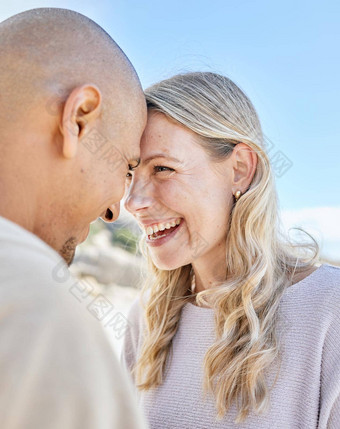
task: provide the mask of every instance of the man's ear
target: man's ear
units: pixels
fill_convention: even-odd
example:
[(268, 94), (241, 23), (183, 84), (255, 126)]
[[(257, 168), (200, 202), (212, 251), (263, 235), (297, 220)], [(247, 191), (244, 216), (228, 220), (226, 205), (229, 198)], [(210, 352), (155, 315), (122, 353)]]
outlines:
[(79, 139), (85, 132), (93, 126), (100, 113), (102, 105), (102, 98), (100, 90), (94, 84), (86, 84), (75, 88), (67, 98), (65, 102), (62, 118), (62, 122), (59, 126), (61, 132), (63, 136), (63, 141), (62, 152), (64, 157), (69, 159), (74, 157), (76, 154), (78, 149)]
[(233, 193), (239, 190), (243, 193), (247, 190), (252, 180), (256, 170), (258, 160), (257, 155), (253, 149), (249, 146), (243, 143), (238, 143), (234, 148), (232, 154), (232, 158), (233, 174), (232, 181)]

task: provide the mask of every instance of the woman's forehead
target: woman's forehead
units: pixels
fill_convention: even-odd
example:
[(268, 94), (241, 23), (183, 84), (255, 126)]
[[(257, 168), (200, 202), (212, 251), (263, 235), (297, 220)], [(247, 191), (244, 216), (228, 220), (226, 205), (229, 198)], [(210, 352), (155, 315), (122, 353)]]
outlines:
[(157, 153), (162, 154), (168, 157), (178, 157), (193, 154), (203, 150), (197, 143), (197, 137), (195, 133), (182, 125), (170, 120), (163, 114), (157, 112), (155, 113), (149, 114), (148, 122), (141, 142), (141, 157), (145, 159), (155, 155)]

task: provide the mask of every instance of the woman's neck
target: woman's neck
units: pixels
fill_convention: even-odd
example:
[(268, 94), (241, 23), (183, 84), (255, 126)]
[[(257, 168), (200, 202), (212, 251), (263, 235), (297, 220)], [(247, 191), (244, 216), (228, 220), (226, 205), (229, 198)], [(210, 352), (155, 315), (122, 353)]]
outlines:
[(224, 281), (226, 277), (226, 265), (225, 256), (223, 255), (217, 259), (215, 254), (215, 258), (206, 258), (197, 260), (192, 263), (192, 265), (195, 277), (195, 288), (194, 292), (197, 293), (202, 291), (216, 286)]

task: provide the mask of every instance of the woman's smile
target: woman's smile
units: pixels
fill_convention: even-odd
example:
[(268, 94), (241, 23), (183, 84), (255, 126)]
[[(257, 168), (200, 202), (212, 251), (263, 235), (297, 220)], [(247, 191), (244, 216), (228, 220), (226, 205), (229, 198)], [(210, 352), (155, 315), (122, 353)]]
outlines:
[(165, 224), (157, 224), (153, 227), (148, 227), (146, 233), (147, 239), (146, 237), (146, 242), (149, 246), (154, 247), (160, 246), (166, 243), (173, 238), (178, 234), (183, 224), (180, 219), (178, 219), (170, 223), (168, 222)]

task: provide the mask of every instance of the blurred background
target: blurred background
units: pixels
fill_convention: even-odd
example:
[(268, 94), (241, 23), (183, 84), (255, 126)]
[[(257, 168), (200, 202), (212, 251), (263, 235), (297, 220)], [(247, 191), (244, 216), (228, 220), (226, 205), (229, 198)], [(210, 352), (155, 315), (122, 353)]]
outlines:
[[(226, 75), (236, 82), (250, 98), (258, 111), (268, 143), (268, 148), (276, 179), (282, 220), (286, 230), (293, 226), (302, 227), (316, 238), (321, 248), (322, 260), (340, 266), (340, 204), (339, 195), (340, 173), (340, 110), (339, 106), (340, 86), (340, 58), (339, 53), (340, 31), (340, 4), (336, 1), (304, 1), (288, 0), (280, 2), (248, 0), (222, 1), (160, 1), (114, 0), (91, 1), (59, 0), (50, 1), (12, 0), (0, 2), (0, 21), (28, 9), (39, 7), (56, 7), (72, 9), (90, 17), (103, 27), (121, 47), (135, 66), (144, 87), (180, 72), (200, 70), (217, 72)], [(141, 232), (130, 216), (123, 209), (119, 221), (109, 226), (98, 220), (92, 224), (88, 240), (79, 247), (72, 270), (87, 283), (89, 294), (83, 303), (103, 323), (116, 352), (120, 351), (124, 329), (128, 328), (126, 316), (131, 303), (138, 293), (144, 263), (137, 248)], [(107, 303), (95, 309), (92, 301)]]

